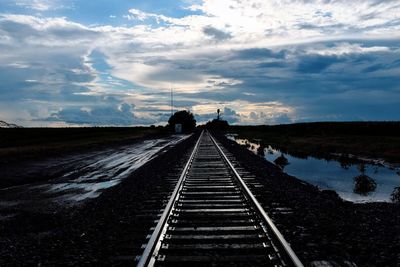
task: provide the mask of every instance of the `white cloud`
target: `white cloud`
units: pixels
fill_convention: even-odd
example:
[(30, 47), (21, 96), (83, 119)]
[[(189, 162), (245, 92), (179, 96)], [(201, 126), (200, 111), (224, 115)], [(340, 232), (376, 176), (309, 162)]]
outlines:
[(38, 11), (45, 11), (57, 9), (65, 8), (69, 7), (62, 3), (62, 0), (16, 0), (15, 5), (29, 9), (32, 9)]
[(362, 46), (363, 45), (357, 43), (339, 42), (340, 43), (336, 43), (334, 47), (326, 47), (323, 45), (315, 46), (308, 49), (306, 53), (309, 54), (315, 54), (320, 55), (329, 56), (338, 55), (336, 56), (355, 54), (362, 54), (382, 52), (389, 52), (391, 48), (384, 46), (372, 46), (368, 47)]
[(391, 27), (386, 23), (393, 22), (399, 24), (399, 7), (395, 1), (385, 1), (378, 4), (374, 1), (357, 0), (351, 1), (331, 1), (313, 0), (309, 1), (277, 0), (264, 1), (256, 0), (241, 1), (229, 0), (225, 1), (215, 0), (206, 0), (202, 4), (192, 6), (191, 10), (201, 10), (210, 18), (216, 18), (217, 22), (228, 25), (230, 31), (236, 38), (246, 42), (252, 41), (267, 44), (291, 42), (313, 38), (327, 38), (352, 35), (363, 35), (373, 33), (376, 28), (385, 28), (387, 37), (388, 31), (398, 36), (395, 24)]
[(127, 15), (124, 17), (130, 20), (134, 20), (136, 19), (142, 21), (150, 17), (157, 17), (157, 15), (149, 13), (144, 12), (137, 9), (130, 9), (129, 11), (130, 15)]
[[(193, 105), (193, 113), (200, 115), (205, 115), (212, 114), (216, 113), (216, 109), (218, 108), (222, 110), (222, 118), (232, 116), (231, 112), (234, 111), (236, 119), (235, 124), (274, 124), (279, 123), (278, 119), (281, 119), (284, 115), (288, 119), (295, 114), (295, 108), (289, 106), (279, 102), (259, 102), (237, 101), (232, 101), (230, 102), (212, 102), (203, 104)], [(206, 122), (208, 119), (207, 120), (201, 122)]]
[(37, 0), (31, 0), (29, 1), (20, 1), (16, 2), (16, 5), (19, 6), (27, 8), (41, 11), (45, 11), (50, 9), (51, 8), (51, 4), (49, 1)]
[[(151, 102), (165, 110), (165, 99), (157, 99), (158, 95), (168, 92), (171, 84), (176, 92), (192, 94), (228, 92), (229, 88), (233, 102), (224, 102), (223, 106), (236, 111), (243, 123), (260, 122), (284, 117), (295, 118), (297, 109), (273, 98), (285, 94), (276, 90), (273, 95), (259, 99), (260, 95), (254, 88), (263, 86), (255, 83), (270, 82), (263, 90), (270, 92), (273, 85), (293, 78), (293, 69), (298, 57), (307, 55), (338, 56), (394, 52), (384, 44), (367, 45), (361, 41), (395, 40), (400, 38), (400, 8), (396, 1), (356, 0), (352, 1), (298, 0), (272, 0), (268, 1), (254, 0), (241, 1), (235, 0), (206, 0), (197, 2), (188, 8), (203, 13), (176, 18), (131, 8), (125, 16), (128, 24), (135, 20), (134, 26), (90, 26), (75, 22), (66, 18), (4, 14), (0, 15), (0, 59), (3, 65), (12, 70), (15, 79), (27, 83), (31, 91), (25, 88), (26, 92), (48, 92), (47, 97), (57, 105), (73, 105), (88, 98), (100, 101), (101, 96), (113, 96), (121, 103), (135, 104), (138, 109)], [(105, 85), (98, 70), (89, 62), (88, 57), (93, 50), (102, 51), (109, 68), (106, 73), (113, 77)], [(61, 6), (59, 1), (20, 0), (18, 5), (44, 12)], [(267, 53), (249, 58), (232, 57), (236, 52), (252, 48), (271, 50), (271, 56)], [(206, 98), (200, 100), (210, 104), (192, 106), (196, 113), (203, 114), (215, 109), (216, 102)], [(61, 92), (70, 85), (75, 86), (66, 99), (62, 99)], [(130, 89), (121, 89), (121, 80), (131, 82)], [(280, 58), (272, 54), (285, 49), (285, 54)], [(369, 67), (364, 64), (358, 64), (357, 71)], [(254, 85), (248, 85), (250, 78), (254, 81)], [(334, 43), (327, 47), (325, 40)], [(239, 96), (249, 100), (237, 100)], [(72, 100), (71, 95), (78, 97)], [(187, 97), (182, 100), (193, 100)]]

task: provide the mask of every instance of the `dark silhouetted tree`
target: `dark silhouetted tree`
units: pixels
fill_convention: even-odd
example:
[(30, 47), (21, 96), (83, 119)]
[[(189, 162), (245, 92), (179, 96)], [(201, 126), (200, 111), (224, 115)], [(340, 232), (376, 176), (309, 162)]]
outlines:
[(262, 156), (260, 157), (265, 157), (265, 146), (263, 144), (259, 144), (261, 145), (257, 148), (257, 155)]
[(216, 130), (220, 130), (223, 131), (228, 129), (229, 127), (229, 125), (227, 121), (226, 120), (222, 120), (214, 119), (214, 120), (207, 122), (206, 127), (208, 129)]
[(397, 187), (396, 186), (391, 195), (391, 200), (396, 203), (400, 204), (400, 186)]
[(279, 157), (274, 160), (274, 163), (279, 166), (283, 169), (285, 166), (289, 164), (288, 160), (282, 153)]
[(176, 124), (181, 124), (183, 132), (190, 132), (194, 130), (196, 126), (196, 120), (194, 119), (194, 115), (189, 111), (180, 111), (176, 112), (172, 115), (168, 121), (168, 126), (173, 130)]

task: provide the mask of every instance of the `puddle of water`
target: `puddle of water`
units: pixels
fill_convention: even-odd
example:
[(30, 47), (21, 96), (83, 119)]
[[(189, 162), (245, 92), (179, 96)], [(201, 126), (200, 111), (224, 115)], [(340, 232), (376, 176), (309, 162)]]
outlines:
[[(118, 184), (122, 180), (118, 179), (117, 179), (107, 181), (103, 182), (83, 183), (64, 183), (56, 184), (50, 187), (46, 192), (49, 193), (55, 193), (64, 192), (66, 195), (61, 196), (60, 200), (75, 201), (80, 201), (89, 198), (95, 198), (101, 194), (102, 190), (109, 188)], [(74, 192), (69, 194), (66, 192)]]
[(51, 184), (41, 185), (34, 187), (44, 189), (45, 194), (58, 194), (57, 201), (81, 201), (90, 198), (94, 198), (100, 195), (102, 191), (118, 184), (125, 178), (129, 176), (132, 172), (143, 165), (168, 147), (176, 144), (189, 137), (189, 135), (175, 135), (168, 138), (163, 138), (150, 140), (146, 140), (140, 143), (127, 147), (123, 147), (112, 152), (102, 153), (96, 153), (94, 157), (84, 157), (78, 162), (68, 162), (74, 167), (72, 171), (67, 172), (58, 179), (53, 180)]
[(21, 203), (21, 201), (0, 201), (0, 207), (12, 207), (17, 205)]
[[(343, 166), (338, 160), (327, 160), (310, 157), (304, 158), (300, 158), (284, 153), (275, 148), (269, 146), (264, 149), (265, 159), (273, 163), (276, 158), (282, 155), (288, 160), (289, 164), (284, 167), (284, 171), (289, 174), (323, 189), (335, 190), (343, 199), (355, 202), (377, 202), (390, 201), (391, 194), (396, 186), (400, 186), (400, 175), (399, 177), (400, 168), (391, 166), (390, 167), (380, 164), (364, 163), (365, 169), (364, 173), (375, 180), (377, 186), (375, 190), (365, 195), (358, 194), (354, 192), (354, 177), (361, 174), (358, 165), (351, 165)], [(234, 135), (227, 135), (228, 138), (235, 141), (239, 144), (246, 145), (248, 149), (256, 153), (260, 145), (255, 142), (251, 142), (246, 139), (241, 139)], [(382, 162), (380, 161), (370, 161), (373, 162)]]

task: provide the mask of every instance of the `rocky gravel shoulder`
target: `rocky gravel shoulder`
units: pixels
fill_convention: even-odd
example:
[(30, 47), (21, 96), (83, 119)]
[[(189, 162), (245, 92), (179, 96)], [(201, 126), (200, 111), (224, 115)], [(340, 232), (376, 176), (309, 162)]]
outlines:
[[(219, 140), (236, 158), (244, 168), (256, 175), (259, 182), (267, 188), (258, 198), (299, 257), (307, 265), (317, 264), (323, 262), (328, 262), (333, 266), (384, 266), (400, 266), (400, 206), (392, 203), (371, 203), (357, 204), (343, 200), (333, 191), (325, 190), (321, 191), (316, 187), (287, 174), (282, 172), (280, 168), (249, 151), (235, 142), (227, 139), (222, 135), (217, 135)], [(277, 210), (275, 206), (286, 207), (281, 211)]]
[[(152, 232), (150, 228), (154, 226), (174, 187), (173, 180), (178, 178), (179, 170), (183, 165), (196, 140), (196, 134), (173, 147), (166, 152), (153, 159), (134, 172), (119, 184), (103, 192), (98, 198), (88, 201), (80, 207), (60, 208), (56, 211), (52, 208), (46, 209), (16, 210), (10, 205), (9, 213), (18, 215), (0, 220), (0, 266), (92, 266), (100, 265), (111, 266), (131, 266), (137, 255), (141, 255), (143, 249), (142, 245), (147, 242), (145, 237)], [(47, 213), (43, 210), (53, 211)]]
[[(133, 173), (120, 184), (104, 192), (97, 198), (89, 201), (81, 206), (61, 209), (34, 209), (21, 211), (10, 205), (7, 214), (0, 214), (0, 266), (73, 266), (96, 265), (131, 266), (137, 255), (142, 253), (146, 237), (154, 226), (174, 187), (174, 180), (178, 178), (179, 170), (184, 164), (197, 138), (198, 134), (183, 141), (168, 151), (153, 159)], [(258, 198), (300, 258), (307, 265), (328, 261), (334, 266), (400, 266), (400, 207), (390, 203), (377, 203), (355, 204), (341, 200), (334, 191), (321, 191), (317, 188), (282, 172), (279, 168), (220, 135), (218, 139), (239, 161), (242, 166), (253, 173), (266, 190), (258, 193)], [(287, 208), (280, 211), (277, 206)]]

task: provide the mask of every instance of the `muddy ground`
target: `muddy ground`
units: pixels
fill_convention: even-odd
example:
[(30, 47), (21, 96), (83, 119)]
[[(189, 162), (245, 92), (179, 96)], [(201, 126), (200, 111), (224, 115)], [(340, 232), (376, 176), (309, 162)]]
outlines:
[(15, 202), (2, 203), (0, 227), (0, 266), (29, 266), (36, 265), (49, 266), (60, 265), (79, 266), (88, 264), (92, 265), (100, 263), (110, 265), (131, 265), (137, 255), (141, 255), (141, 246), (154, 223), (168, 196), (172, 184), (165, 179), (171, 172), (178, 173), (174, 168), (184, 163), (184, 158), (181, 153), (193, 145), (194, 138), (183, 140), (178, 146), (172, 148), (149, 161), (146, 165), (136, 170), (119, 184), (106, 190), (98, 198), (85, 200), (79, 204), (69, 205), (55, 201), (42, 201), (41, 206), (37, 206), (38, 200), (36, 195), (31, 199), (31, 204), (18, 205), (18, 195)]
[[(56, 207), (45, 209), (27, 205), (22, 211), (15, 202), (2, 203), (0, 227), (0, 266), (30, 266), (34, 265), (49, 266), (59, 265), (74, 266), (102, 264), (109, 265), (132, 265), (136, 256), (141, 254), (146, 238), (168, 199), (168, 193), (172, 191), (175, 180), (179, 174), (178, 170), (184, 163), (195, 141), (196, 135), (180, 143), (136, 170), (119, 184), (105, 191), (97, 198), (85, 201), (81, 205), (70, 207), (51, 202)], [(394, 204), (386, 203), (355, 204), (343, 201), (333, 192), (321, 192), (315, 187), (283, 173), (278, 168), (233, 142), (220, 136), (220, 140), (239, 160), (241, 165), (254, 173), (267, 190), (259, 194), (259, 200), (272, 217), (302, 261), (307, 265), (316, 261), (328, 261), (335, 262), (343, 266), (353, 263), (359, 266), (400, 266), (400, 208)], [(288, 207), (289, 212), (277, 212), (273, 207), (277, 205)]]

